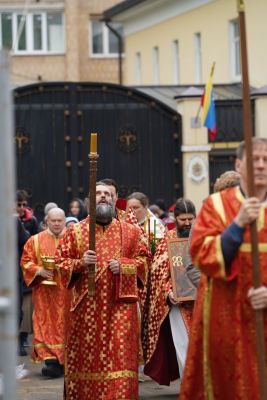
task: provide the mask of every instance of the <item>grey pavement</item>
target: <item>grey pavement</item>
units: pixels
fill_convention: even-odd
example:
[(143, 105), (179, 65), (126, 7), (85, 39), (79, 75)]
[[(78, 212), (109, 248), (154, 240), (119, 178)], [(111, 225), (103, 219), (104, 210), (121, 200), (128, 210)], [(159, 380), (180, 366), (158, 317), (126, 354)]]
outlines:
[[(63, 400), (63, 378), (55, 379), (49, 379), (42, 377), (40, 373), (42, 366), (41, 364), (33, 364), (29, 359), (29, 357), (19, 357), (19, 364), (25, 363), (25, 368), (29, 370), (29, 375), (26, 377), (18, 381), (18, 400)], [(140, 400), (178, 400), (179, 382), (178, 380), (174, 382), (169, 386), (161, 386), (151, 380), (147, 380), (139, 383), (139, 390)], [(99, 400), (97, 399), (87, 399), (90, 400)]]

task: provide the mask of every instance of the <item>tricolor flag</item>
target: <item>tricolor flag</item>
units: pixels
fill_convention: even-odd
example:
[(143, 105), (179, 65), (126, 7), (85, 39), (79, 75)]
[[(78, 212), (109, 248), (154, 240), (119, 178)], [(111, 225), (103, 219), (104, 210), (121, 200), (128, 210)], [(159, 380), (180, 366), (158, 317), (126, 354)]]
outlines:
[(211, 140), (214, 140), (216, 135), (216, 118), (215, 109), (214, 96), (212, 80), (214, 70), (215, 66), (215, 62), (212, 66), (211, 72), (208, 80), (206, 84), (204, 93), (203, 94), (201, 99), (202, 113), (202, 122), (203, 126), (207, 127), (208, 129), (209, 136)]

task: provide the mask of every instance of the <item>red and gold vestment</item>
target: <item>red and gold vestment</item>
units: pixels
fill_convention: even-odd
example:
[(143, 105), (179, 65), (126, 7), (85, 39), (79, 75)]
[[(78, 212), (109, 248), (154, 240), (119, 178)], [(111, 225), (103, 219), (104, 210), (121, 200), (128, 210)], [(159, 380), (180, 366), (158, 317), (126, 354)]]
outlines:
[[(242, 245), (230, 265), (225, 265), (221, 247), (221, 233), (230, 225), (237, 214), (244, 198), (239, 187), (235, 187), (214, 194), (207, 199), (202, 208), (194, 226), (191, 249), (193, 263), (198, 266), (205, 275), (201, 279), (191, 332), (186, 366), (179, 400), (259, 400), (259, 385), (256, 361), (255, 332), (255, 320), (253, 310), (247, 298), (249, 288), (253, 286), (252, 281), (252, 269), (250, 235), (248, 227), (245, 231)], [(267, 285), (267, 203), (261, 205), (260, 216), (257, 221), (261, 272), (263, 285)], [(267, 348), (267, 309), (264, 313), (265, 329), (265, 348)]]
[[(176, 230), (166, 231), (165, 236), (158, 242), (157, 247), (150, 270), (147, 299), (143, 317), (142, 343), (145, 362), (144, 372), (155, 380), (160, 384), (169, 385), (171, 381), (177, 379), (179, 375), (178, 367), (171, 332), (168, 315), (170, 308), (167, 302), (168, 295), (172, 287), (170, 273), (170, 266), (167, 247), (168, 240), (177, 237)], [(193, 304), (179, 303), (179, 308), (187, 330), (189, 332), (193, 311)]]
[(61, 242), (56, 258), (61, 270), (62, 278), (65, 286), (72, 289), (74, 294), (68, 330), (68, 337), (66, 351), (65, 376), (65, 398), (69, 400), (108, 399), (138, 399), (138, 341), (139, 337), (138, 326), (137, 302), (116, 301), (115, 277), (108, 267), (108, 260), (117, 259), (120, 263), (121, 292), (137, 300), (137, 282), (141, 285), (145, 284), (148, 272), (147, 259), (148, 251), (138, 228), (125, 222), (114, 219), (106, 228), (96, 225), (96, 253), (97, 257), (95, 287), (95, 294), (92, 298), (88, 296), (88, 269), (82, 266), (82, 256), (88, 248), (89, 224), (89, 217), (83, 221), (70, 227)]
[(57, 359), (60, 364), (64, 364), (65, 330), (65, 321), (69, 314), (71, 295), (63, 286), (61, 282), (59, 273), (56, 269), (54, 272), (54, 280), (58, 285), (47, 285), (40, 283), (46, 279), (38, 275), (38, 270), (42, 265), (42, 256), (47, 256), (54, 257), (59, 240), (49, 231), (47, 230), (33, 236), (26, 242), (21, 260), (21, 265), (24, 279), (27, 285), (32, 287), (32, 298), (34, 310), (33, 317), (33, 347), (31, 357), (34, 362), (41, 362), (42, 360)]
[[(132, 209), (130, 207), (127, 212), (116, 207), (116, 212), (118, 220), (120, 221), (124, 221), (136, 226), (140, 231), (141, 236), (143, 236), (142, 239), (143, 240), (148, 243), (148, 248), (149, 246), (148, 239), (145, 232), (143, 228), (138, 222), (136, 217)], [(147, 284), (143, 285), (138, 288), (139, 306), (140, 310), (139, 317), (138, 322), (139, 320), (139, 361), (140, 365), (143, 365), (144, 361), (143, 357), (143, 353), (141, 341), (141, 321), (142, 317), (141, 317), (143, 310), (146, 297), (147, 285), (145, 285)], [(150, 257), (151, 259), (151, 254)]]

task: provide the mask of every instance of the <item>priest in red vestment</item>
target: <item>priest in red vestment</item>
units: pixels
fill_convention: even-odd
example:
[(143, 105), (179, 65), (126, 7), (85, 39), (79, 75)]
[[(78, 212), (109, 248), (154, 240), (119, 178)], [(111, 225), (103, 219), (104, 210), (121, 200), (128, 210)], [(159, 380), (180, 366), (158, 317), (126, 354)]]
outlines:
[[(267, 139), (254, 138), (252, 151), (255, 189), (255, 197), (247, 198), (246, 151), (243, 141), (237, 149), (236, 171), (240, 173), (240, 186), (230, 188), (214, 194), (207, 198), (196, 220), (193, 231), (191, 251), (193, 261), (204, 274), (201, 280), (190, 337), (188, 355), (179, 400), (259, 400), (259, 379), (256, 358), (256, 341), (254, 308), (262, 308), (264, 312), (265, 336), (265, 348), (267, 349), (267, 227)], [(258, 290), (253, 288), (250, 232), (248, 224), (257, 219), (257, 227), (262, 285)]]
[(32, 298), (34, 310), (33, 317), (33, 346), (31, 358), (35, 362), (45, 361), (45, 365), (42, 369), (42, 375), (54, 378), (63, 375), (64, 354), (65, 340), (65, 322), (69, 311), (71, 295), (63, 286), (61, 282), (59, 273), (56, 268), (54, 260), (55, 252), (61, 236), (63, 235), (65, 228), (65, 215), (64, 211), (58, 208), (53, 208), (48, 212), (47, 219), (47, 223), (48, 229), (30, 238), (25, 245), (21, 261), (21, 265), (24, 279), (27, 285), (32, 287)]
[[(160, 384), (167, 385), (172, 381), (182, 376), (187, 350), (188, 338), (193, 312), (193, 301), (185, 301), (177, 302), (174, 298), (170, 270), (170, 263), (168, 251), (168, 241), (174, 238), (184, 238), (189, 236), (190, 229), (196, 214), (194, 204), (189, 200), (181, 198), (177, 200), (174, 212), (176, 220), (176, 228), (167, 232), (164, 237), (159, 241), (150, 270), (146, 307), (144, 308), (143, 325), (143, 336), (142, 338), (145, 362), (144, 372)], [(198, 273), (188, 261), (188, 268), (191, 268), (190, 276), (197, 275), (193, 279), (195, 285), (198, 280)], [(186, 269), (185, 274), (188, 274)]]
[[(68, 327), (68, 335), (66, 351), (65, 378), (65, 399), (74, 400), (100, 399), (104, 400), (119, 399), (138, 399), (138, 349), (139, 339), (137, 305), (138, 297), (138, 285), (143, 286), (146, 282), (148, 268), (147, 263), (148, 249), (139, 229), (135, 226), (115, 218), (115, 209), (110, 190), (108, 186), (99, 183), (96, 188), (96, 251), (88, 250), (89, 224), (89, 218), (69, 228), (61, 242), (57, 252), (56, 259), (59, 266), (64, 284), (68, 288), (73, 288), (73, 300)], [(95, 291), (94, 297), (88, 295), (88, 264), (96, 264)]]

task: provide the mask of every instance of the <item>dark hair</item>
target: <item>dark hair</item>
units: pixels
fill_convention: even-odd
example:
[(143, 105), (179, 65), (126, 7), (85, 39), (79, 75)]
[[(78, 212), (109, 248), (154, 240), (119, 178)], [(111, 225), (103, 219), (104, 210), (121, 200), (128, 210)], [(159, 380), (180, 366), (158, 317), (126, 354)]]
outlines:
[(99, 185), (108, 186), (105, 182), (101, 181), (97, 181), (96, 184), (96, 186), (101, 186)]
[(155, 203), (161, 210), (166, 211), (167, 209), (167, 207), (166, 207), (164, 199), (158, 198), (160, 199), (155, 200)]
[(144, 194), (140, 192), (134, 192), (128, 196), (127, 199), (128, 200), (135, 199), (139, 200), (143, 207), (147, 208), (149, 204), (149, 200), (148, 197)]
[(17, 190), (16, 195), (17, 202), (27, 201), (28, 199), (28, 195), (26, 191), (24, 190)]
[(195, 206), (192, 201), (187, 199), (181, 198), (179, 198), (176, 202), (176, 204), (174, 210), (174, 216), (176, 217), (184, 213), (189, 214), (193, 214), (195, 217), (196, 215), (196, 211)]
[[(236, 150), (236, 155), (237, 159), (243, 160), (242, 159), (244, 155), (245, 149), (245, 141), (242, 141), (238, 146)], [(252, 140), (252, 145), (259, 145), (257, 144), (267, 145), (267, 138), (253, 137)]]
[(110, 178), (107, 178), (103, 179), (99, 182), (104, 182), (102, 183), (108, 186), (113, 186), (115, 188), (116, 194), (118, 194), (119, 188), (119, 187), (115, 180)]
[[(88, 213), (85, 206), (83, 201), (79, 198), (76, 197), (72, 199), (69, 206), (69, 212), (68, 216), (72, 216), (77, 218), (80, 221), (86, 218), (88, 214)], [(73, 202), (77, 202), (79, 205), (79, 214), (77, 216), (73, 216), (71, 213), (71, 206)]]

